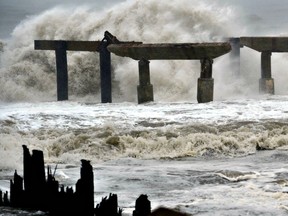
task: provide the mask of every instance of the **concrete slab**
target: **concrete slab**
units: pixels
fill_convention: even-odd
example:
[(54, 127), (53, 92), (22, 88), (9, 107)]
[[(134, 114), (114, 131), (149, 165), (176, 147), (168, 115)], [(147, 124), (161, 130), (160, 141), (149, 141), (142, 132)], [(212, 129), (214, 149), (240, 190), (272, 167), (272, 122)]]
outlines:
[(185, 43), (147, 44), (112, 44), (107, 47), (109, 51), (119, 56), (132, 58), (136, 60), (146, 59), (147, 60), (186, 60), (210, 58), (212, 59), (218, 57), (227, 53), (231, 51), (231, 45), (227, 42), (225, 43)]
[(250, 48), (258, 51), (261, 52), (269, 51), (270, 52), (288, 52), (288, 37), (240, 37), (240, 41), (241, 45), (246, 46)]

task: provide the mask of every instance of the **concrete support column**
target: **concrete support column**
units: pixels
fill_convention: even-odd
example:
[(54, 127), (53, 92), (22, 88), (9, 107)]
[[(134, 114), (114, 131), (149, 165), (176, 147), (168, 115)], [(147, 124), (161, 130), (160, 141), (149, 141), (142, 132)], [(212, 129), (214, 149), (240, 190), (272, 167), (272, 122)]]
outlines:
[(259, 81), (259, 89), (260, 93), (274, 94), (274, 81), (272, 77), (271, 68), (271, 52), (267, 51), (261, 53), (261, 78)]
[(108, 42), (106, 41), (102, 41), (99, 52), (100, 58), (100, 69), (101, 89), (101, 102), (104, 103), (111, 103), (112, 101), (112, 85), (111, 66), (111, 53), (107, 50)]
[(212, 77), (212, 70), (213, 60), (208, 58), (206, 58), (201, 60), (201, 72), (199, 80), (198, 78), (198, 82), (197, 99), (198, 103), (204, 103), (213, 101), (213, 94), (214, 84), (214, 80)]
[(144, 59), (142, 59), (138, 62), (139, 70), (139, 85), (137, 86), (138, 100), (138, 104), (139, 104), (152, 101), (154, 100), (153, 91), (153, 87), (150, 82), (150, 76), (149, 61)]
[(66, 54), (67, 46), (65, 41), (60, 41), (56, 43), (56, 47), (55, 51), (56, 57), (56, 63), (57, 83), (57, 100), (59, 101), (68, 100), (68, 79), (67, 60), (67, 56)]
[(240, 50), (241, 46), (240, 42), (240, 38), (229, 38), (229, 42), (232, 48), (231, 52), (229, 53), (230, 57), (230, 66), (233, 70), (235, 75), (238, 76), (240, 75)]

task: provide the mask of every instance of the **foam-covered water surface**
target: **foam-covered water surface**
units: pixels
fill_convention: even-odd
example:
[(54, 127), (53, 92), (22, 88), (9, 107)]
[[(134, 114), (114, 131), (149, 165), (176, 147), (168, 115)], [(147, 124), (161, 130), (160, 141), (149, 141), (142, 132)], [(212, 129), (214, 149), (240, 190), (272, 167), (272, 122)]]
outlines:
[[(256, 151), (256, 146), (266, 149), (282, 148), (286, 149), (288, 128), (287, 123), (287, 96), (264, 96), (257, 99), (241, 100), (217, 101), (205, 104), (199, 104), (195, 102), (177, 103), (151, 103), (140, 105), (133, 103), (121, 103), (107, 104), (72, 102), (15, 103), (5, 103), (0, 105), (0, 121), (1, 127), (0, 131), (1, 155), (11, 155), (11, 159), (19, 158), (22, 144), (43, 150), (47, 160), (63, 163), (75, 162), (76, 158), (86, 157), (94, 162), (108, 160), (127, 156), (139, 158), (162, 158), (169, 157), (173, 158), (189, 156), (205, 156), (230, 157), (247, 155)], [(9, 162), (1, 160), (1, 167), (10, 167)]]

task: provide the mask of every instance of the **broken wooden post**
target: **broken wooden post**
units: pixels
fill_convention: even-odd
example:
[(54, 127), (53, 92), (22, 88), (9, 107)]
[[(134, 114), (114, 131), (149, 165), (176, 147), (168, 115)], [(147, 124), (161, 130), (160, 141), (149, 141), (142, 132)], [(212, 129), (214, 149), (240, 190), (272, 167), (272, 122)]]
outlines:
[(25, 202), (26, 207), (38, 208), (42, 209), (45, 204), (45, 196), (44, 198), (43, 194), (45, 191), (45, 172), (44, 161), (43, 152), (38, 150), (33, 150), (31, 156), (28, 147), (24, 145), (23, 146), (23, 150), (24, 158), (23, 156), (24, 164), (24, 181), (25, 195), (27, 199), (25, 199), (26, 204)]
[(93, 216), (94, 214), (94, 184), (93, 169), (90, 163), (90, 161), (85, 160), (81, 160), (82, 165), (80, 173), (80, 178), (77, 182), (76, 187), (76, 193), (75, 191), (76, 200), (78, 207), (76, 210), (78, 213), (78, 215), (82, 215)]
[(3, 205), (6, 206), (10, 206), (10, 203), (8, 197), (8, 192), (7, 190), (4, 194), (3, 201)]
[(151, 214), (151, 204), (149, 200), (148, 201), (148, 196), (146, 195), (140, 195), (138, 199), (136, 201), (135, 206), (135, 210), (133, 212), (133, 216), (147, 216)]
[(212, 70), (213, 60), (208, 58), (205, 58), (201, 60), (201, 70), (200, 77), (198, 80), (198, 84), (197, 99), (198, 103), (204, 103), (213, 101), (213, 94), (214, 84), (214, 80), (212, 77)]
[(14, 175), (14, 179), (12, 180), (10, 180), (10, 200), (11, 206), (16, 207), (23, 207), (24, 190), (23, 189), (23, 178), (17, 174), (17, 171), (15, 171)]
[(32, 197), (31, 196), (33, 195), (31, 195), (33, 188), (32, 178), (32, 174), (33, 170), (32, 169), (32, 165), (31, 156), (28, 148), (26, 147), (28, 146), (23, 145), (23, 171), (24, 187), (26, 199), (23, 201), (25, 202), (24, 205), (28, 207), (30, 207), (30, 201)]
[(107, 50), (107, 46), (110, 44), (105, 40), (103, 40), (100, 45), (99, 49), (100, 63), (100, 69), (101, 89), (101, 102), (104, 103), (111, 103), (112, 101), (112, 86), (111, 67), (111, 53)]
[(59, 42), (55, 44), (56, 46), (55, 52), (56, 56), (56, 65), (57, 71), (56, 69), (57, 75), (57, 100), (59, 101), (68, 100), (68, 79), (67, 60), (67, 56), (66, 52), (67, 48), (66, 41), (57, 41)]
[(267, 51), (263, 51), (265, 52), (261, 52), (261, 77), (259, 81), (259, 89), (260, 93), (263, 93), (274, 94), (274, 81), (272, 77), (271, 70), (271, 52)]
[(118, 199), (116, 194), (110, 194), (108, 198), (106, 197), (102, 198), (102, 200), (99, 205), (98, 203), (95, 209), (95, 216), (121, 216), (122, 214), (122, 209), (118, 209)]
[(148, 60), (142, 59), (138, 62), (139, 70), (139, 85), (137, 86), (138, 102), (139, 104), (147, 102), (150, 102), (154, 100), (153, 91), (153, 87), (150, 82), (150, 71), (149, 66), (150, 62)]

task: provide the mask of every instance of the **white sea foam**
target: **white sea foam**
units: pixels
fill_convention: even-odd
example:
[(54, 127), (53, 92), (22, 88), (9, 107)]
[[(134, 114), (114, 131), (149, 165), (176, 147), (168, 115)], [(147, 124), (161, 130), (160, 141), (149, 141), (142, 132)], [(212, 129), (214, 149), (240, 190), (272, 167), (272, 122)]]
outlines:
[(11, 155), (7, 161), (1, 161), (3, 167), (13, 167), (21, 157), (21, 145), (25, 144), (33, 148), (38, 148), (44, 151), (47, 160), (62, 163), (74, 163), (83, 158), (91, 159), (95, 163), (121, 157), (152, 158), (174, 158), (191, 156), (216, 157), (236, 157), (255, 153), (257, 145), (265, 149), (287, 149), (288, 139), (288, 123), (287, 96), (265, 96), (262, 98), (246, 100), (222, 101), (205, 104), (189, 103), (152, 103), (145, 105), (137, 105), (133, 103), (93, 104), (88, 104), (77, 102), (55, 102), (2, 104), (0, 108), (1, 112), (0, 117), (0, 138), (1, 155)]

